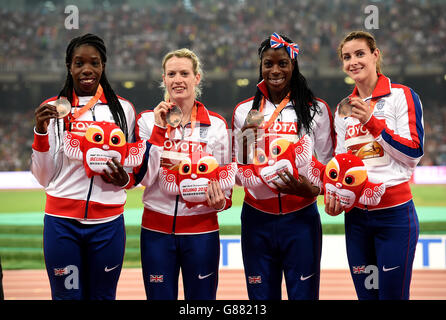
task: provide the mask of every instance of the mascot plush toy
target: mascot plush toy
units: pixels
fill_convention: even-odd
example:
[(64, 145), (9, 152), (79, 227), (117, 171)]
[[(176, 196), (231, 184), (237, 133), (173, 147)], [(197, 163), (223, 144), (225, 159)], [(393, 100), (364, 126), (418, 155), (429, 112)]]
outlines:
[(188, 209), (201, 204), (207, 205), (206, 196), (210, 179), (219, 181), (222, 191), (231, 190), (235, 183), (235, 176), (237, 171), (237, 167), (236, 163), (230, 163), (224, 166), (219, 166), (216, 158), (209, 154), (205, 153), (196, 153), (183, 159), (180, 163), (177, 171), (162, 167), (159, 172), (159, 185), (166, 193), (176, 195), (180, 194), (185, 202)]
[(385, 191), (385, 186), (381, 183), (377, 184), (369, 181), (366, 168), (362, 160), (351, 153), (344, 153), (337, 155), (328, 162), (325, 166), (313, 157), (309, 167), (308, 177), (311, 182), (317, 186), (325, 189), (325, 198), (329, 195), (335, 196), (345, 208), (346, 212), (350, 211), (356, 204), (368, 205), (372, 206), (376, 205), (380, 202), (381, 198)]
[(141, 164), (146, 148), (146, 144), (143, 140), (133, 143), (127, 143), (123, 131), (114, 123), (102, 121), (104, 122), (97, 122), (89, 127), (86, 131), (84, 136), (79, 135), (69, 132), (65, 132), (64, 137), (64, 153), (71, 159), (75, 159), (83, 161), (85, 170), (88, 177), (103, 174), (103, 170), (111, 171), (107, 164), (107, 162), (115, 158), (125, 167), (134, 167)]
[(275, 182), (280, 185), (284, 184), (283, 180), (279, 177), (278, 173), (282, 173), (286, 170), (298, 180), (298, 169), (307, 165), (311, 162), (312, 156), (312, 143), (309, 135), (304, 135), (298, 142), (293, 143), (285, 138), (275, 135), (265, 135), (254, 149), (253, 163), (248, 165), (242, 166), (238, 169), (237, 177), (241, 182), (244, 187), (251, 188), (255, 188), (264, 183), (272, 191), (277, 194), (277, 189), (273, 182)]

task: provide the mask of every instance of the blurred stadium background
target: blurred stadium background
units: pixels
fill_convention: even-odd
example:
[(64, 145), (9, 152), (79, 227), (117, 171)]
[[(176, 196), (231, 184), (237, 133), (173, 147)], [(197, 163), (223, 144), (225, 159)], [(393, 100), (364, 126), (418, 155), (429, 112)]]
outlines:
[[(317, 96), (327, 101), (333, 111), (337, 103), (353, 89), (351, 79), (345, 77), (336, 53), (337, 45), (347, 32), (358, 29), (364, 29), (365, 7), (373, 5), (379, 9), (379, 29), (369, 30), (374, 35), (383, 54), (383, 71), (393, 82), (407, 84), (420, 95), (424, 108), (425, 140), (425, 154), (420, 164), (446, 176), (446, 1), (440, 0), (332, 0), (201, 0), (106, 0), (102, 1), (84, 0), (72, 1), (0, 0), (0, 172), (29, 171), (35, 108), (46, 98), (58, 94), (66, 76), (64, 61), (66, 46), (73, 37), (89, 32), (97, 34), (105, 40), (108, 52), (107, 74), (116, 93), (132, 101), (137, 112), (153, 108), (162, 99), (161, 82), (161, 59), (168, 51), (186, 46), (198, 53), (204, 65), (204, 88), (201, 100), (208, 108), (223, 115), (230, 126), (233, 108), (239, 102), (253, 95), (258, 78), (258, 63), (257, 48), (261, 41), (274, 32), (286, 34), (300, 46), (299, 67)], [(30, 215), (24, 216), (15, 215), (5, 224), (0, 223), (0, 253), (4, 269), (43, 268), (41, 216), (34, 226)], [(433, 186), (417, 185), (413, 188), (420, 206), (436, 208), (435, 218), (423, 223), (422, 233), (446, 233), (446, 184)], [(0, 214), (33, 212), (41, 215), (44, 202), (44, 191), (16, 191), (0, 190)], [(125, 267), (139, 267), (139, 228), (137, 223), (128, 225)], [(64, 12), (67, 5), (75, 5), (79, 10), (79, 29), (66, 29), (64, 23), (69, 14)], [(129, 193), (128, 207), (141, 212), (141, 189)], [(324, 233), (337, 234), (342, 232), (342, 222), (324, 224)], [(225, 234), (237, 234), (240, 228), (229, 222), (222, 227)], [(445, 253), (446, 238), (442, 236), (439, 240)], [(243, 194), (240, 190), (233, 194), (241, 201)], [(446, 288), (442, 286), (442, 297), (446, 299)], [(444, 272), (435, 278), (446, 279)]]
[[(421, 97), (424, 107), (426, 138), (426, 153), (420, 165), (446, 165), (446, 137), (443, 133), (446, 120), (446, 2), (439, 0), (416, 0), (402, 1), (392, 0), (372, 1), (336, 0), (332, 1), (316, 0), (295, 1), (291, 0), (202, 0), (141, 0), (67, 1), (1, 0), (0, 16), (0, 108), (2, 115), (0, 122), (0, 170), (28, 170), (34, 110), (45, 98), (58, 94), (67, 73), (64, 64), (66, 46), (71, 38), (89, 32), (96, 33), (105, 40), (108, 51), (107, 73), (117, 93), (133, 102), (137, 112), (156, 106), (162, 96), (159, 86), (161, 78), (161, 59), (167, 51), (181, 47), (189, 47), (199, 54), (204, 64), (204, 93), (201, 99), (209, 108), (222, 114), (229, 123), (233, 108), (240, 101), (254, 94), (258, 76), (257, 48), (261, 41), (275, 31), (289, 35), (300, 47), (299, 61), (300, 67), (316, 94), (334, 108), (337, 102), (351, 91), (351, 85), (342, 72), (336, 50), (338, 43), (347, 32), (356, 29), (364, 29), (365, 7), (372, 4), (379, 8), (379, 29), (370, 30), (376, 37), (384, 57), (384, 72), (393, 82), (406, 84), (414, 89)], [(65, 30), (65, 6), (75, 3), (79, 10), (79, 29)]]

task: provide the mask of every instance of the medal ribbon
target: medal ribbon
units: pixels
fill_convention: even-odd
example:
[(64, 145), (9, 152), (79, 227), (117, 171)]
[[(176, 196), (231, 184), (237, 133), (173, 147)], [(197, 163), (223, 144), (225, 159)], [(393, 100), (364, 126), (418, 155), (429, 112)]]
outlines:
[[(80, 118), (79, 117), (94, 106), (103, 94), (103, 89), (101, 85), (99, 83), (95, 96), (92, 97), (85, 106), (80, 109), (76, 108), (76, 109), (73, 116), (74, 119)], [(76, 106), (79, 103), (75, 103)]]
[[(283, 110), (290, 100), (289, 97), (289, 93), (280, 103), (279, 105), (275, 110), (268, 121), (262, 125), (263, 130), (264, 129), (268, 129), (273, 123), (277, 118), (281, 111)], [(263, 112), (263, 110), (265, 102), (265, 98), (264, 96), (261, 102), (260, 111), (261, 112)]]

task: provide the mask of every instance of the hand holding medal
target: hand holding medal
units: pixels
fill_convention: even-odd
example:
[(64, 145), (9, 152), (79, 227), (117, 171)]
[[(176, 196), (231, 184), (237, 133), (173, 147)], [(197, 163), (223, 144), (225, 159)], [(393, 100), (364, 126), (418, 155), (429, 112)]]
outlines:
[(165, 127), (168, 125), (174, 128), (178, 127), (181, 123), (183, 117), (183, 113), (180, 107), (171, 102), (167, 101), (161, 101), (154, 110), (155, 120), (156, 124), (161, 127)]
[(367, 123), (370, 119), (373, 113), (374, 107), (377, 101), (376, 99), (369, 99), (365, 101), (362, 98), (358, 97), (353, 97), (349, 99), (349, 104), (352, 105), (351, 117), (358, 119), (361, 124), (363, 124)]
[(166, 122), (171, 126), (174, 128), (176, 128), (181, 122), (183, 115), (182, 109), (177, 106), (178, 105), (173, 105), (168, 111), (166, 114)]
[(352, 114), (352, 110), (353, 106), (350, 103), (350, 98), (349, 97), (343, 98), (339, 104), (338, 112), (340, 116), (344, 117), (348, 117)]
[(47, 129), (50, 119), (60, 118), (59, 119), (66, 117), (71, 111), (71, 104), (68, 99), (64, 97), (60, 97), (59, 99), (40, 105), (35, 111), (35, 122), (36, 132), (43, 134), (47, 133)]

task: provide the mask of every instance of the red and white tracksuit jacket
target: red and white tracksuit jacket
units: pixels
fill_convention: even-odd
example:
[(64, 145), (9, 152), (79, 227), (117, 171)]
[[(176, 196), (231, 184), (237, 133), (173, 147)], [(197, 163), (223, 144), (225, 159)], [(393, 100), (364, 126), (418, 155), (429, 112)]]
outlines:
[[(272, 214), (284, 214), (296, 211), (305, 207), (315, 202), (317, 198), (305, 198), (293, 195), (285, 194), (274, 194), (265, 184), (257, 188), (245, 188), (245, 196), (244, 201), (251, 206), (261, 211)], [(332, 158), (334, 150), (334, 143), (333, 120), (331, 112), (326, 102), (320, 99), (316, 99), (319, 108), (322, 111), (314, 117), (311, 131), (309, 135), (312, 141), (313, 149), (313, 153), (319, 161), (325, 164)], [(286, 106), (280, 113), (271, 127), (279, 135), (293, 142), (298, 142), (300, 130), (297, 126), (297, 117), (291, 101)], [(233, 114), (232, 122), (233, 136), (233, 158), (237, 160), (238, 148), (239, 148), (237, 138), (241, 131), (248, 113), (251, 110), (254, 97), (252, 97), (236, 105)], [(264, 109), (264, 119), (268, 122), (276, 107), (272, 102), (268, 100), (268, 94), (261, 82), (258, 86), (266, 98)], [(299, 174), (307, 176), (307, 169), (303, 168), (299, 170)], [(242, 169), (244, 167), (239, 160), (238, 166)]]
[[(82, 161), (69, 159), (63, 152), (63, 135), (64, 119), (51, 119), (46, 134), (40, 134), (34, 131), (34, 138), (31, 168), (32, 173), (40, 184), (45, 188), (46, 200), (45, 213), (50, 215), (76, 219), (85, 223), (95, 223), (109, 221), (122, 214), (126, 200), (126, 192), (123, 188), (107, 183), (100, 176), (87, 177)], [(96, 105), (82, 115), (69, 126), (71, 131), (78, 134), (84, 134), (88, 127), (95, 121), (101, 121), (114, 122), (112, 115), (103, 94)], [(134, 130), (136, 113), (132, 104), (128, 101), (119, 97), (120, 103), (125, 113), (128, 127), (128, 142), (134, 142)], [(79, 102), (72, 107), (84, 106), (93, 97), (78, 97), (74, 95), (73, 103)], [(133, 175), (129, 172), (130, 180), (126, 187), (130, 188), (133, 184)], [(150, 148), (145, 154), (156, 152), (156, 148)], [(54, 97), (43, 102), (50, 103), (58, 98)]]
[[(378, 82), (371, 96), (365, 99), (373, 109), (372, 117), (363, 126), (356, 118), (340, 116), (337, 109), (335, 115), (335, 128), (337, 144), (335, 151), (336, 155), (351, 150), (362, 159), (367, 169), (369, 181), (376, 183), (382, 182), (386, 185), (386, 190), (379, 204), (373, 207), (367, 206), (368, 210), (388, 208), (402, 204), (412, 199), (409, 182), (414, 170), (423, 154), (424, 132), (422, 104), (417, 94), (410, 88), (403, 85), (391, 83), (390, 79), (378, 73)], [(355, 87), (350, 97), (358, 96), (358, 91)]]
[[(210, 111), (201, 103), (196, 100), (197, 114), (195, 126), (190, 123), (183, 127), (172, 128), (168, 131), (155, 125), (154, 113), (150, 110), (138, 114), (135, 132), (137, 139), (150, 139), (153, 134), (161, 130), (165, 131), (164, 149), (161, 156), (161, 166), (169, 168), (180, 162), (182, 155), (197, 152), (205, 152), (213, 155), (221, 166), (231, 162), (230, 136), (225, 119), (216, 113)], [(216, 210), (205, 205), (199, 205), (188, 209), (181, 196), (171, 195), (163, 193), (159, 186), (158, 170), (145, 173), (144, 168), (136, 174), (138, 183), (140, 175), (144, 177), (140, 183), (146, 187), (143, 196), (144, 209), (142, 221), (142, 227), (156, 232), (180, 234), (197, 234), (215, 231), (219, 229), (217, 214)], [(225, 192), (226, 204), (221, 211), (231, 207), (232, 190)]]

